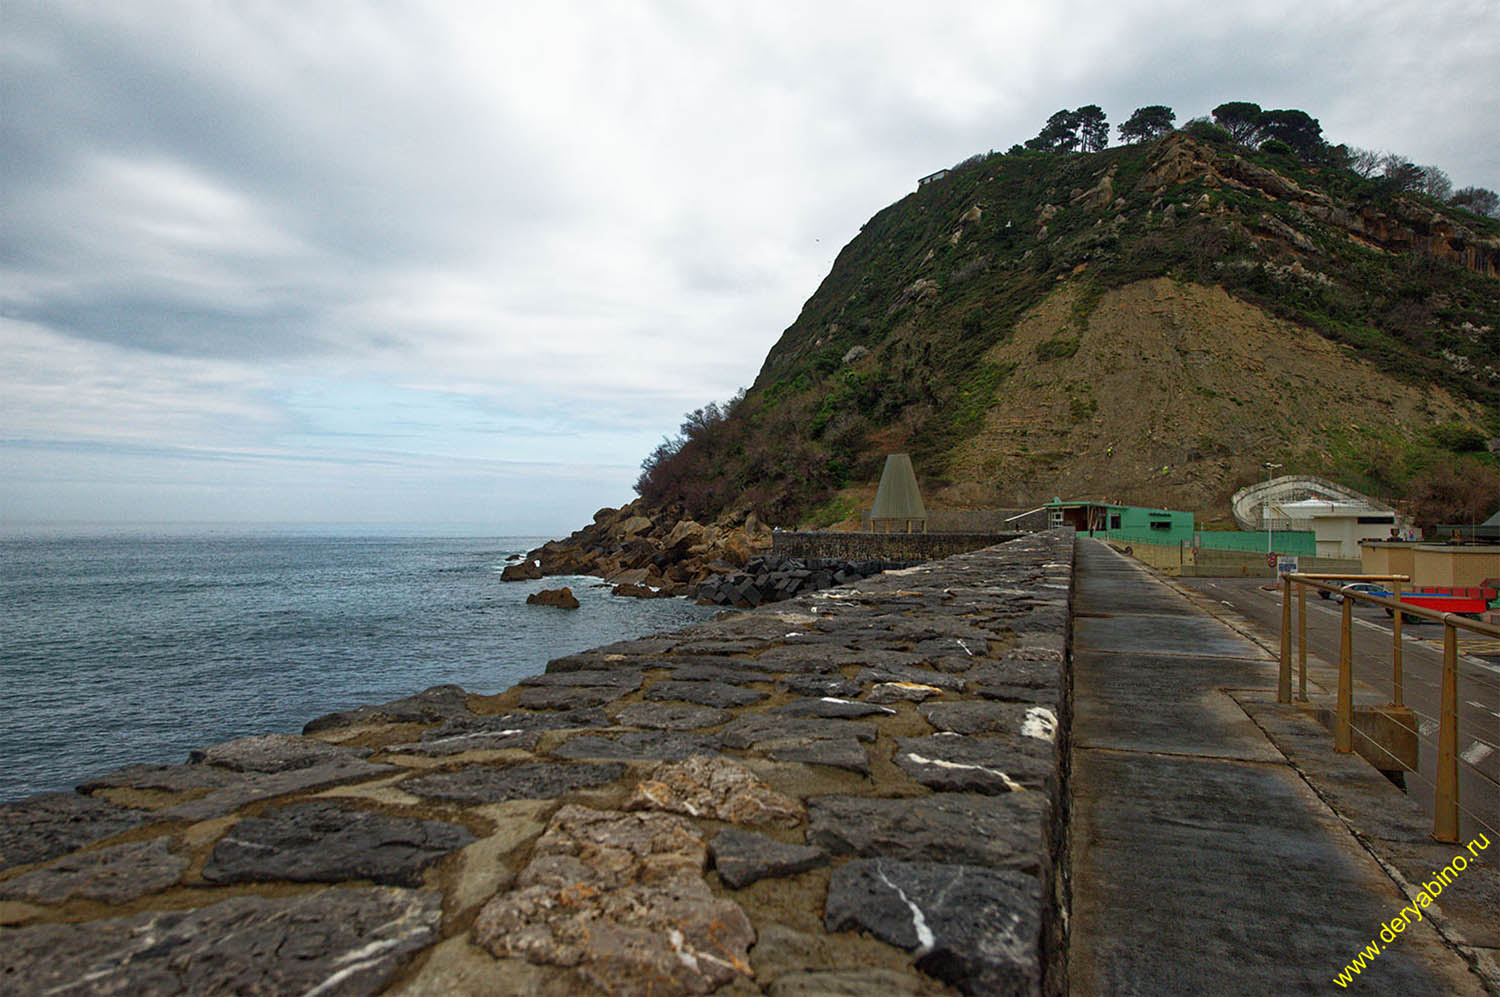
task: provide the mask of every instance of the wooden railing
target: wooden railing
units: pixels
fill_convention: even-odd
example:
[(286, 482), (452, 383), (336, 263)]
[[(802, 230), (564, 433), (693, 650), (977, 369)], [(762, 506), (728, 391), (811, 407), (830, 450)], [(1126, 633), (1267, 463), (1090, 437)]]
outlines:
[[(1353, 751), (1353, 720), (1352, 605), (1357, 601), (1379, 606), (1393, 612), (1393, 706), (1403, 706), (1402, 620), (1404, 615), (1441, 623), (1444, 628), (1436, 778), (1434, 782), (1434, 820), (1432, 836), (1437, 842), (1459, 842), (1457, 635), (1459, 629), (1500, 639), (1500, 628), (1452, 613), (1444, 613), (1399, 601), (1402, 584), (1411, 581), (1406, 575), (1327, 575), (1288, 573), (1282, 577), (1282, 621), (1277, 702), (1292, 703), (1291, 683), (1292, 623), (1292, 594), (1295, 586), (1298, 601), (1296, 637), (1299, 672), (1299, 699), (1306, 702), (1306, 596), (1308, 588), (1342, 596), (1341, 630), (1335, 727), (1335, 751)], [(1347, 590), (1340, 584), (1355, 581), (1392, 583), (1392, 598)]]

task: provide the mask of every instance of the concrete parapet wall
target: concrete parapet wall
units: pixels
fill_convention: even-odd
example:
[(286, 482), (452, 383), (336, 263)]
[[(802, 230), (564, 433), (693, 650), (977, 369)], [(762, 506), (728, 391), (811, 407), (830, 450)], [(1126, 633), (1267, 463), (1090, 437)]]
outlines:
[[(955, 533), (1012, 534), (1019, 532), (1031, 532), (1047, 529), (1047, 517), (1045, 509), (1004, 508), (999, 509), (964, 510), (927, 509), (927, 532)], [(869, 530), (870, 510), (865, 510), (861, 515), (862, 529)]]
[[(1186, 577), (1271, 577), (1277, 573), (1267, 562), (1265, 554), (1200, 548), (1196, 550), (1175, 545), (1131, 544), (1111, 541), (1112, 545), (1121, 550), (1129, 548), (1131, 556), (1168, 574)], [(1300, 571), (1315, 573), (1361, 573), (1363, 569), (1359, 560), (1302, 556), (1297, 559)]]
[(948, 993), (1066, 994), (1073, 532), (1056, 530), (905, 569), (677, 631), (566, 656), (501, 695), (478, 696), (452, 685), (311, 720), (301, 735), (254, 736), (197, 752), (183, 765), (125, 767), (62, 793), (0, 805), (0, 954), (6, 993), (89, 993), (220, 992), (434, 995), (459, 993), (878, 994)]
[(821, 531), (778, 531), (773, 534), (772, 554), (783, 557), (822, 558), (852, 561), (871, 560), (915, 564), (977, 550), (1014, 539), (1019, 533), (864, 533)]

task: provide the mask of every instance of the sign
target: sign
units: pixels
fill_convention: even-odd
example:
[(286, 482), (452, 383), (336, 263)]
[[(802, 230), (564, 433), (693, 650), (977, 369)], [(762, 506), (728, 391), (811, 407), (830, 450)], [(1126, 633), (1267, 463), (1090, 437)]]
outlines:
[(1299, 571), (1298, 560), (1298, 556), (1281, 555), (1277, 555), (1275, 566), (1279, 574), (1296, 573)]
[(1273, 553), (1267, 553), (1266, 560), (1267, 565), (1274, 568), (1277, 562), (1277, 556)]

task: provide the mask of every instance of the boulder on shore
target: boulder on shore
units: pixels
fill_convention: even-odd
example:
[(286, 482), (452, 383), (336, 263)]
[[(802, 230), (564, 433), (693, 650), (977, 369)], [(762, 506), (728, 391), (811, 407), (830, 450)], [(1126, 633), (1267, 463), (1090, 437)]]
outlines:
[(672, 594), (662, 589), (655, 589), (643, 584), (622, 583), (614, 586), (612, 590), (612, 595), (639, 598), (657, 598), (668, 597)]
[(578, 609), (580, 604), (568, 586), (558, 589), (542, 590), (527, 596), (526, 604), (544, 605), (567, 609)]
[(501, 572), (501, 581), (518, 581), (539, 579), (544, 576), (539, 566), (532, 559), (528, 558), (519, 563), (506, 566)]

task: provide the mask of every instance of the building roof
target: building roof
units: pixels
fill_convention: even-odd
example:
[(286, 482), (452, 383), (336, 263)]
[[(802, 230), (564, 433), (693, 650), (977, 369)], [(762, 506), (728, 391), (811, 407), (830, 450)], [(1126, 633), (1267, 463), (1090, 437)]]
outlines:
[(906, 454), (892, 454), (887, 457), (873, 507), (870, 514), (871, 520), (886, 519), (926, 519), (927, 515), (916, 480), (910, 457)]
[(1390, 510), (1372, 508), (1362, 503), (1331, 501), (1311, 498), (1294, 502), (1280, 503), (1272, 503), (1271, 508), (1278, 511), (1287, 518), (1307, 518), (1319, 516), (1388, 515)]

